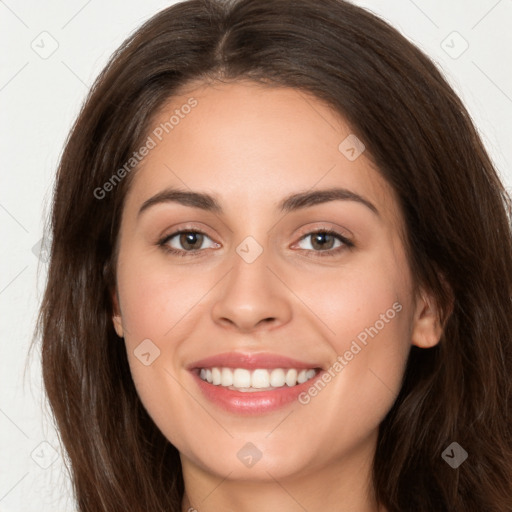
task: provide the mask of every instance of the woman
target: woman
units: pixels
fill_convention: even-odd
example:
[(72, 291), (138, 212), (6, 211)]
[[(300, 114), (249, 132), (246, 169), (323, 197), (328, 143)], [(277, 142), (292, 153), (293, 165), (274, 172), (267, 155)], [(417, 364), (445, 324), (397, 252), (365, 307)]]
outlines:
[(463, 105), (431, 61), (384, 21), (342, 0), (185, 1), (161, 11), (124, 43), (97, 80), (70, 135), (59, 167), (51, 225), (53, 241), (47, 287), (40, 318), (45, 385), (69, 459), (79, 511), (355, 510), (360, 511), (512, 511), (511, 371), (512, 367), (512, 243), (509, 199)]

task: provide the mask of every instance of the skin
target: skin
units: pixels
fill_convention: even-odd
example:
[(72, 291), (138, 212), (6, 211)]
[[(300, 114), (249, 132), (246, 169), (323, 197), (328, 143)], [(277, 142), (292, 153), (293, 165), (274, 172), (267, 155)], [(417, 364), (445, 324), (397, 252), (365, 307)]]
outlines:
[[(397, 397), (411, 344), (426, 348), (437, 344), (442, 333), (434, 300), (422, 290), (414, 296), (412, 278), (400, 234), (404, 223), (394, 192), (363, 153), (351, 162), (337, 147), (352, 132), (344, 120), (320, 100), (294, 89), (265, 87), (248, 81), (225, 84), (198, 85), (173, 98), (154, 120), (154, 127), (168, 120), (173, 111), (193, 96), (199, 103), (144, 159), (133, 180), (125, 201), (119, 237), (114, 325), (119, 335), (124, 337), (133, 380), (144, 405), (160, 430), (180, 450), (186, 490), (182, 510), (252, 512), (271, 509), (285, 512), (329, 510), (368, 512), (383, 511), (373, 496), (371, 470), (379, 425)], [(223, 352), (271, 352), (328, 367), (349, 349), (352, 341), (397, 302), (403, 307), (321, 392), (305, 405), (295, 402), (278, 411), (247, 417), (227, 412), (205, 399), (187, 368), (191, 362)], [(284, 214), (275, 205), (292, 193), (342, 186), (364, 197), (378, 209), (378, 216), (360, 202), (346, 200), (326, 202)], [(170, 186), (213, 194), (224, 209), (222, 215), (172, 202), (156, 204), (137, 215), (143, 202)], [(183, 228), (201, 230), (208, 236), (196, 242), (198, 256), (169, 254), (157, 243), (162, 237)], [(351, 240), (356, 246), (323, 258), (310, 232), (328, 226)], [(250, 265), (235, 250), (248, 235), (255, 239), (263, 251)], [(146, 338), (159, 348), (161, 354), (147, 367), (133, 353)], [(261, 459), (250, 469), (240, 462), (236, 453), (249, 441), (261, 451)], [(178, 234), (169, 245), (185, 251)]]

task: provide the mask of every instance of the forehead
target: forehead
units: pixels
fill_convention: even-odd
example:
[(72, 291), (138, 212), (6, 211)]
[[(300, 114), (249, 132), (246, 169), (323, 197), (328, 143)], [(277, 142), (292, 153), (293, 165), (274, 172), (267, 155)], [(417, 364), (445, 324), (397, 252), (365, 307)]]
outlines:
[(394, 192), (364, 153), (355, 159), (347, 157), (346, 149), (354, 140), (350, 127), (340, 115), (320, 100), (302, 91), (290, 88), (266, 86), (251, 82), (189, 86), (173, 96), (154, 117), (148, 132), (154, 146), (143, 159), (139, 165), (130, 188), (127, 204), (140, 203), (169, 185), (199, 191), (208, 191), (225, 202), (247, 207), (256, 203), (261, 210), (267, 204), (277, 205), (281, 198), (296, 192), (317, 188), (344, 187), (371, 199), (383, 211), (396, 218), (398, 214)]

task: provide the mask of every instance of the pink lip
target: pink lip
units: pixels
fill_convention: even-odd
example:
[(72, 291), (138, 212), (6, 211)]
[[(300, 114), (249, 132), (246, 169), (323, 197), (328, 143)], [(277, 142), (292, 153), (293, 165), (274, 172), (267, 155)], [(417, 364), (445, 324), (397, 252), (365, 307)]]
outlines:
[(230, 352), (216, 355), (194, 362), (188, 365), (188, 369), (220, 367), (253, 369), (262, 368), (270, 369), (279, 368), (295, 368), (300, 369), (319, 368), (321, 365), (317, 363), (311, 363), (299, 361), (288, 357), (269, 353), (248, 353)]
[(310, 387), (317, 379), (321, 377), (324, 371), (320, 371), (315, 377), (303, 383), (292, 387), (284, 386), (272, 391), (241, 392), (229, 389), (218, 385), (214, 385), (202, 380), (196, 372), (191, 372), (194, 378), (205, 397), (213, 403), (226, 411), (236, 414), (249, 415), (254, 415), (272, 412), (283, 407), (297, 400), (299, 395)]
[(310, 387), (325, 372), (321, 369), (316, 376), (306, 382), (290, 387), (286, 386), (270, 391), (245, 392), (237, 391), (203, 381), (199, 376), (199, 368), (221, 367), (255, 369), (260, 368), (270, 369), (275, 368), (293, 368), (302, 369), (319, 368), (320, 364), (303, 362), (286, 357), (268, 353), (252, 354), (246, 354), (233, 352), (221, 354), (194, 362), (188, 368), (201, 391), (207, 399), (217, 406), (228, 412), (240, 415), (254, 415), (268, 413), (284, 407), (297, 400), (299, 395)]

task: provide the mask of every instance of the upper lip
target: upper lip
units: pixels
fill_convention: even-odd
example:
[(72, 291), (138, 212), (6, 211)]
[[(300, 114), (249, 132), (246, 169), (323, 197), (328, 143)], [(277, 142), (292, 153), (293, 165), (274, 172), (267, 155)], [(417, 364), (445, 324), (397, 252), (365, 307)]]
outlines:
[(251, 369), (266, 368), (270, 369), (279, 368), (290, 368), (303, 369), (320, 368), (320, 364), (301, 361), (285, 356), (269, 353), (253, 353), (231, 352), (227, 352), (205, 358), (194, 362), (188, 365), (189, 370), (200, 368), (225, 367), (230, 368), (240, 368)]

